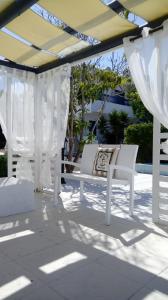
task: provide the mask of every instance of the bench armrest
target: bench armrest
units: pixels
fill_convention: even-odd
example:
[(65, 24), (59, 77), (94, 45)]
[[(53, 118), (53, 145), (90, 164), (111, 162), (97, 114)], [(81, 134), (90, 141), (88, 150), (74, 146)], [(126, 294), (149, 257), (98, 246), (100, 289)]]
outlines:
[(63, 165), (67, 164), (65, 165), (71, 165), (80, 169), (80, 164), (78, 163), (73, 162), (69, 161), (65, 161), (61, 160), (61, 164), (65, 164)]
[(135, 170), (125, 166), (119, 165), (115, 165), (111, 164), (110, 166), (109, 164), (109, 168), (108, 171), (112, 172), (112, 170), (120, 170), (128, 173), (132, 175), (137, 175), (137, 172)]

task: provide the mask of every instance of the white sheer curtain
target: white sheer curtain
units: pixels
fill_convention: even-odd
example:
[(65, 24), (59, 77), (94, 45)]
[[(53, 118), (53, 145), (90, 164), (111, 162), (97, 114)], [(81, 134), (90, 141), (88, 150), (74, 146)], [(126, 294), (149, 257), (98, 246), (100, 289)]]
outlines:
[(65, 138), (69, 106), (70, 86), (70, 65), (65, 66), (37, 75), (33, 73), (19, 70), (12, 69), (5, 67), (0, 67), (0, 122), (4, 134), (7, 140), (9, 151), (21, 155), (20, 163), (17, 166), (17, 177), (33, 180), (32, 176), (32, 172), (30, 164), (30, 158), (35, 158), (35, 188), (51, 187), (51, 159), (57, 159), (57, 173), (60, 167), (60, 162), (59, 158), (61, 149), (63, 147)]
[(143, 37), (139, 39), (135, 40), (131, 42), (130, 37), (124, 39), (124, 47), (127, 59), (131, 74), (139, 94), (144, 104), (149, 111), (168, 129), (168, 19), (163, 24), (163, 29), (151, 34), (149, 32), (150, 28), (144, 28), (142, 32)]
[[(49, 188), (51, 185), (51, 160), (57, 159), (63, 146), (66, 133), (67, 121), (69, 108), (70, 86), (70, 66), (66, 64), (66, 66), (40, 74), (37, 79), (38, 93), (38, 100), (35, 119), (37, 123), (36, 140), (36, 150), (38, 154), (37, 161), (37, 184), (38, 188), (43, 187)], [(57, 172), (60, 165), (60, 161), (57, 166)], [(38, 178), (38, 173), (40, 175)]]
[(20, 161), (17, 166), (17, 176), (20, 178), (26, 178), (32, 181), (32, 172), (31, 167), (29, 162), (29, 158), (34, 154), (34, 87), (35, 75), (32, 73), (9, 68), (5, 67), (1, 67), (0, 70), (0, 121), (4, 135), (5, 135), (8, 145), (8, 151), (14, 154), (20, 155), (21, 157)]

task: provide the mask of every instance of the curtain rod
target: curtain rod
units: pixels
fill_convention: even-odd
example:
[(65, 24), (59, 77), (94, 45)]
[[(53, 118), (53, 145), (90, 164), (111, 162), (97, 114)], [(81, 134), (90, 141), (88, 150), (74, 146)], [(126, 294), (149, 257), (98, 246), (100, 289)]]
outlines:
[[(149, 30), (149, 34), (153, 34), (153, 33), (163, 29), (163, 26), (162, 26), (152, 29)], [(142, 37), (142, 33), (136, 36), (137, 37), (130, 38), (130, 42), (132, 42)]]

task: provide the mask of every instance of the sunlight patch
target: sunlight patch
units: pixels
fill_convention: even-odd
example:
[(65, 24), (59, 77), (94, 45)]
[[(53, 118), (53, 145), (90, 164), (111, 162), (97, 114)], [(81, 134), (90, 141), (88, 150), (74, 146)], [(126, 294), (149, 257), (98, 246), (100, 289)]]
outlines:
[(160, 300), (167, 300), (167, 294), (161, 292), (156, 290), (155, 290), (151, 292), (142, 299), (147, 300), (155, 300), (153, 299)]
[(30, 230), (27, 230), (23, 231), (12, 234), (1, 237), (0, 238), (0, 243), (3, 242), (4, 242), (18, 238), (24, 237), (30, 235), (34, 234), (34, 232)]
[(8, 283), (5, 284), (0, 287), (0, 300), (2, 300), (6, 299), (19, 291), (23, 289), (31, 284), (31, 282), (28, 278), (24, 276), (21, 276), (13, 280)]
[(47, 274), (50, 274), (54, 272), (64, 268), (70, 265), (82, 260), (87, 259), (87, 256), (84, 255), (78, 252), (74, 252), (72, 253), (67, 255), (57, 260), (51, 262), (47, 264), (40, 267), (39, 268), (41, 271)]
[[(6, 223), (0, 224), (0, 231), (3, 230), (5, 230), (13, 228), (14, 226), (13, 222), (10, 222)], [(16, 227), (16, 226), (15, 225), (15, 227)]]

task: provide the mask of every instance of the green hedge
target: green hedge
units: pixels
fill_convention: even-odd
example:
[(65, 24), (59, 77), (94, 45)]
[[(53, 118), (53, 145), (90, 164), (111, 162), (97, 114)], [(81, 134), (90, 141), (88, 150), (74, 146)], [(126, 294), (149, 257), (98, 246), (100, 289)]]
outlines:
[(153, 124), (151, 123), (138, 123), (140, 124), (135, 124), (128, 126), (125, 130), (124, 137), (124, 142), (127, 144), (135, 144), (139, 145), (139, 149), (137, 158), (137, 162), (144, 163), (150, 163), (152, 162), (152, 158), (153, 130)]
[(7, 156), (2, 156), (4, 155), (0, 156), (0, 177), (7, 177)]

